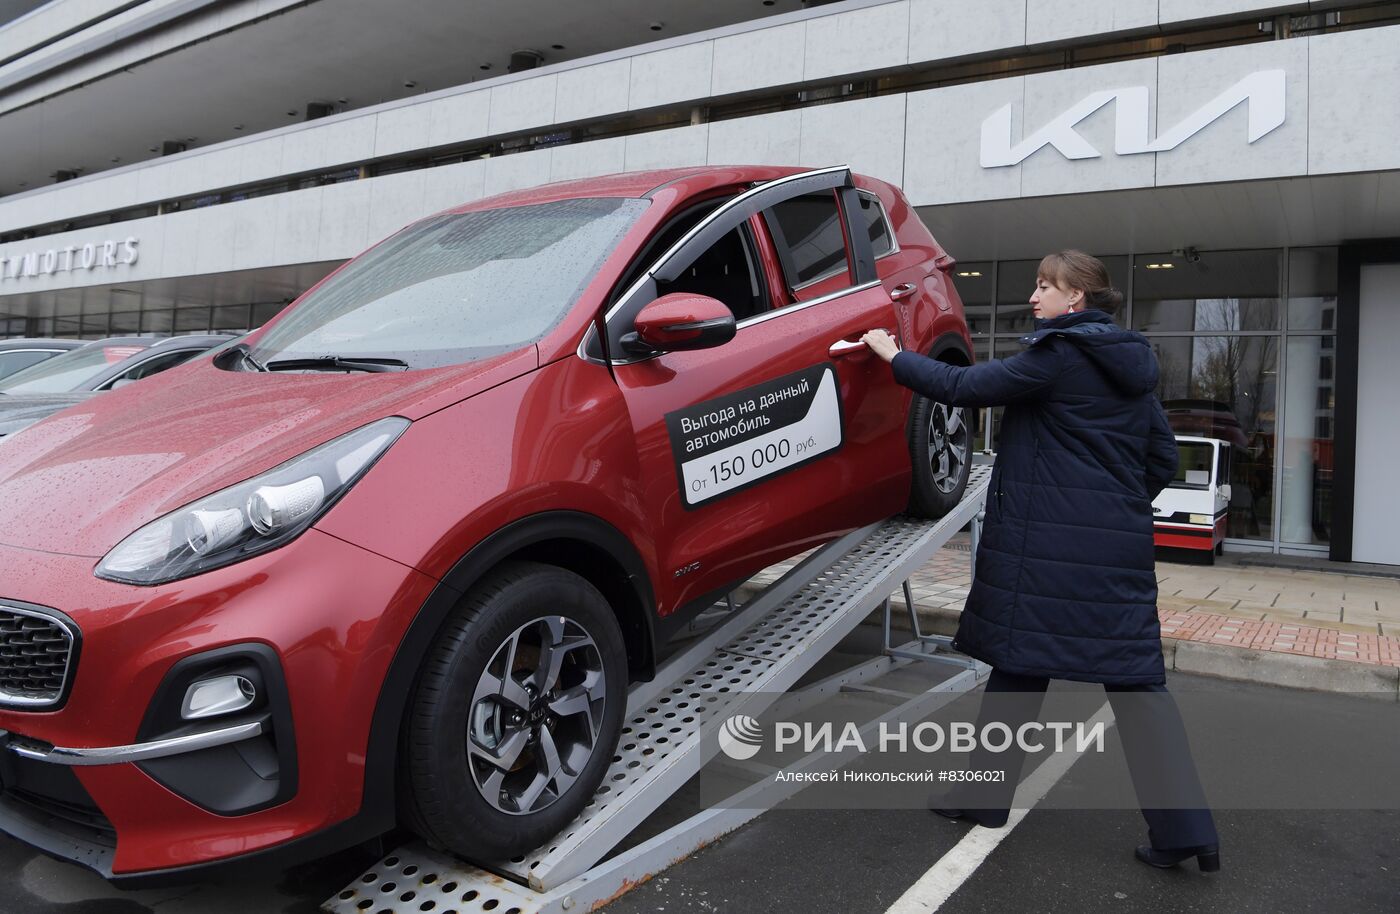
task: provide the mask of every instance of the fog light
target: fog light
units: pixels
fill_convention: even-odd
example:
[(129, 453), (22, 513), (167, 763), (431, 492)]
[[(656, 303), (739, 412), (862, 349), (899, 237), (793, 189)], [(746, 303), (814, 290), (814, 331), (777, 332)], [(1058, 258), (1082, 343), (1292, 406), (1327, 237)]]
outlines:
[(181, 715), (184, 720), (196, 720), (240, 711), (252, 705), (257, 696), (256, 688), (248, 678), (240, 675), (227, 675), (192, 683), (187, 690), (182, 704)]
[(257, 532), (264, 535), (292, 524), (320, 506), (325, 496), (325, 488), (320, 476), (312, 476), (297, 482), (281, 486), (262, 486), (255, 490), (249, 498), (247, 508), (249, 519)]
[(1190, 516), (1190, 523), (1201, 525), (1209, 525), (1213, 522), (1209, 515), (1192, 513)]

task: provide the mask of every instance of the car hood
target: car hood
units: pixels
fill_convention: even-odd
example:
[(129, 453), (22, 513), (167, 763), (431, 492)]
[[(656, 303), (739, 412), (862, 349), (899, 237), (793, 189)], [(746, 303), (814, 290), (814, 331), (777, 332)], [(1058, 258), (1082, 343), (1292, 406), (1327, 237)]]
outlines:
[(0, 395), (0, 436), (13, 434), (44, 418), (69, 406), (84, 402), (94, 396), (95, 392), (75, 392), (77, 393), (21, 395)]
[(0, 543), (54, 553), (100, 557), (137, 528), (180, 506), (268, 470), (324, 442), (392, 414), (414, 420), (539, 367), (534, 346), (513, 353), (465, 365), (419, 371), (351, 374), (230, 372), (215, 368), (211, 360), (200, 360), (164, 373), (158, 381), (131, 385), (97, 396), (26, 429), (24, 434), (0, 440)]

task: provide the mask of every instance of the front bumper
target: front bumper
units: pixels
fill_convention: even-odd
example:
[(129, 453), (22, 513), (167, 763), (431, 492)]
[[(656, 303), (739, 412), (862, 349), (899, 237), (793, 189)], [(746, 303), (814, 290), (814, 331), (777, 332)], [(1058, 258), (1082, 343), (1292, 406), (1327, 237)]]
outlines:
[[(119, 882), (152, 873), (176, 873), (272, 853), (320, 833), (337, 833), (362, 810), (371, 719), (385, 672), (404, 631), (436, 582), (411, 569), (313, 529), (279, 550), (189, 579), (151, 588), (117, 584), (93, 577), (94, 558), (58, 556), (0, 545), (0, 597), (62, 609), (82, 630), (82, 648), (63, 707), (46, 714), (1, 707), (0, 829), (60, 857), (88, 866)], [(264, 654), (283, 692), (259, 713), (153, 729), (152, 704), (186, 663), (225, 652)], [(233, 802), (228, 808), (254, 811), (230, 814), (182, 785), (230, 780), (234, 769), (273, 770), (288, 782), (261, 804)], [(268, 762), (268, 739), (280, 746), (280, 770)]]

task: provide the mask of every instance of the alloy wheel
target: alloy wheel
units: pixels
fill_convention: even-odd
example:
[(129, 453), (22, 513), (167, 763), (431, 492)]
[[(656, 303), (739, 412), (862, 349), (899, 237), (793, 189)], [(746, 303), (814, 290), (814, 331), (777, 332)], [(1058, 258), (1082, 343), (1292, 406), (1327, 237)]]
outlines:
[(969, 448), (969, 432), (962, 407), (951, 407), (942, 403), (934, 403), (930, 412), (929, 443), (928, 451), (934, 484), (943, 493), (950, 493), (956, 489), (968, 460)]
[(488, 803), (501, 812), (518, 815), (540, 812), (562, 797), (582, 772), (595, 748), (608, 695), (600, 651), (591, 635), (573, 619), (548, 615), (522, 625), (499, 646), (476, 684), (469, 715), (468, 760), (474, 784)]

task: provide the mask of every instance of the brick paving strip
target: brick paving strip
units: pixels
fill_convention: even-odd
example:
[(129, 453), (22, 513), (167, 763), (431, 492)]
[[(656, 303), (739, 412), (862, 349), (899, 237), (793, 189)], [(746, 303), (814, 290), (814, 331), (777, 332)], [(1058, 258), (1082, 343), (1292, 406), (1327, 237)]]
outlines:
[[(1331, 691), (1380, 691), (1400, 701), (1400, 577), (1375, 577), (1323, 571), (1235, 565), (1226, 558), (1212, 567), (1158, 562), (1159, 616), (1168, 668)], [(924, 631), (951, 635), (971, 584), (970, 549), (964, 532), (936, 555), (909, 581)], [(778, 577), (799, 560), (801, 556), (764, 570), (743, 589), (749, 592)], [(902, 600), (896, 594), (896, 618), (903, 620)]]

